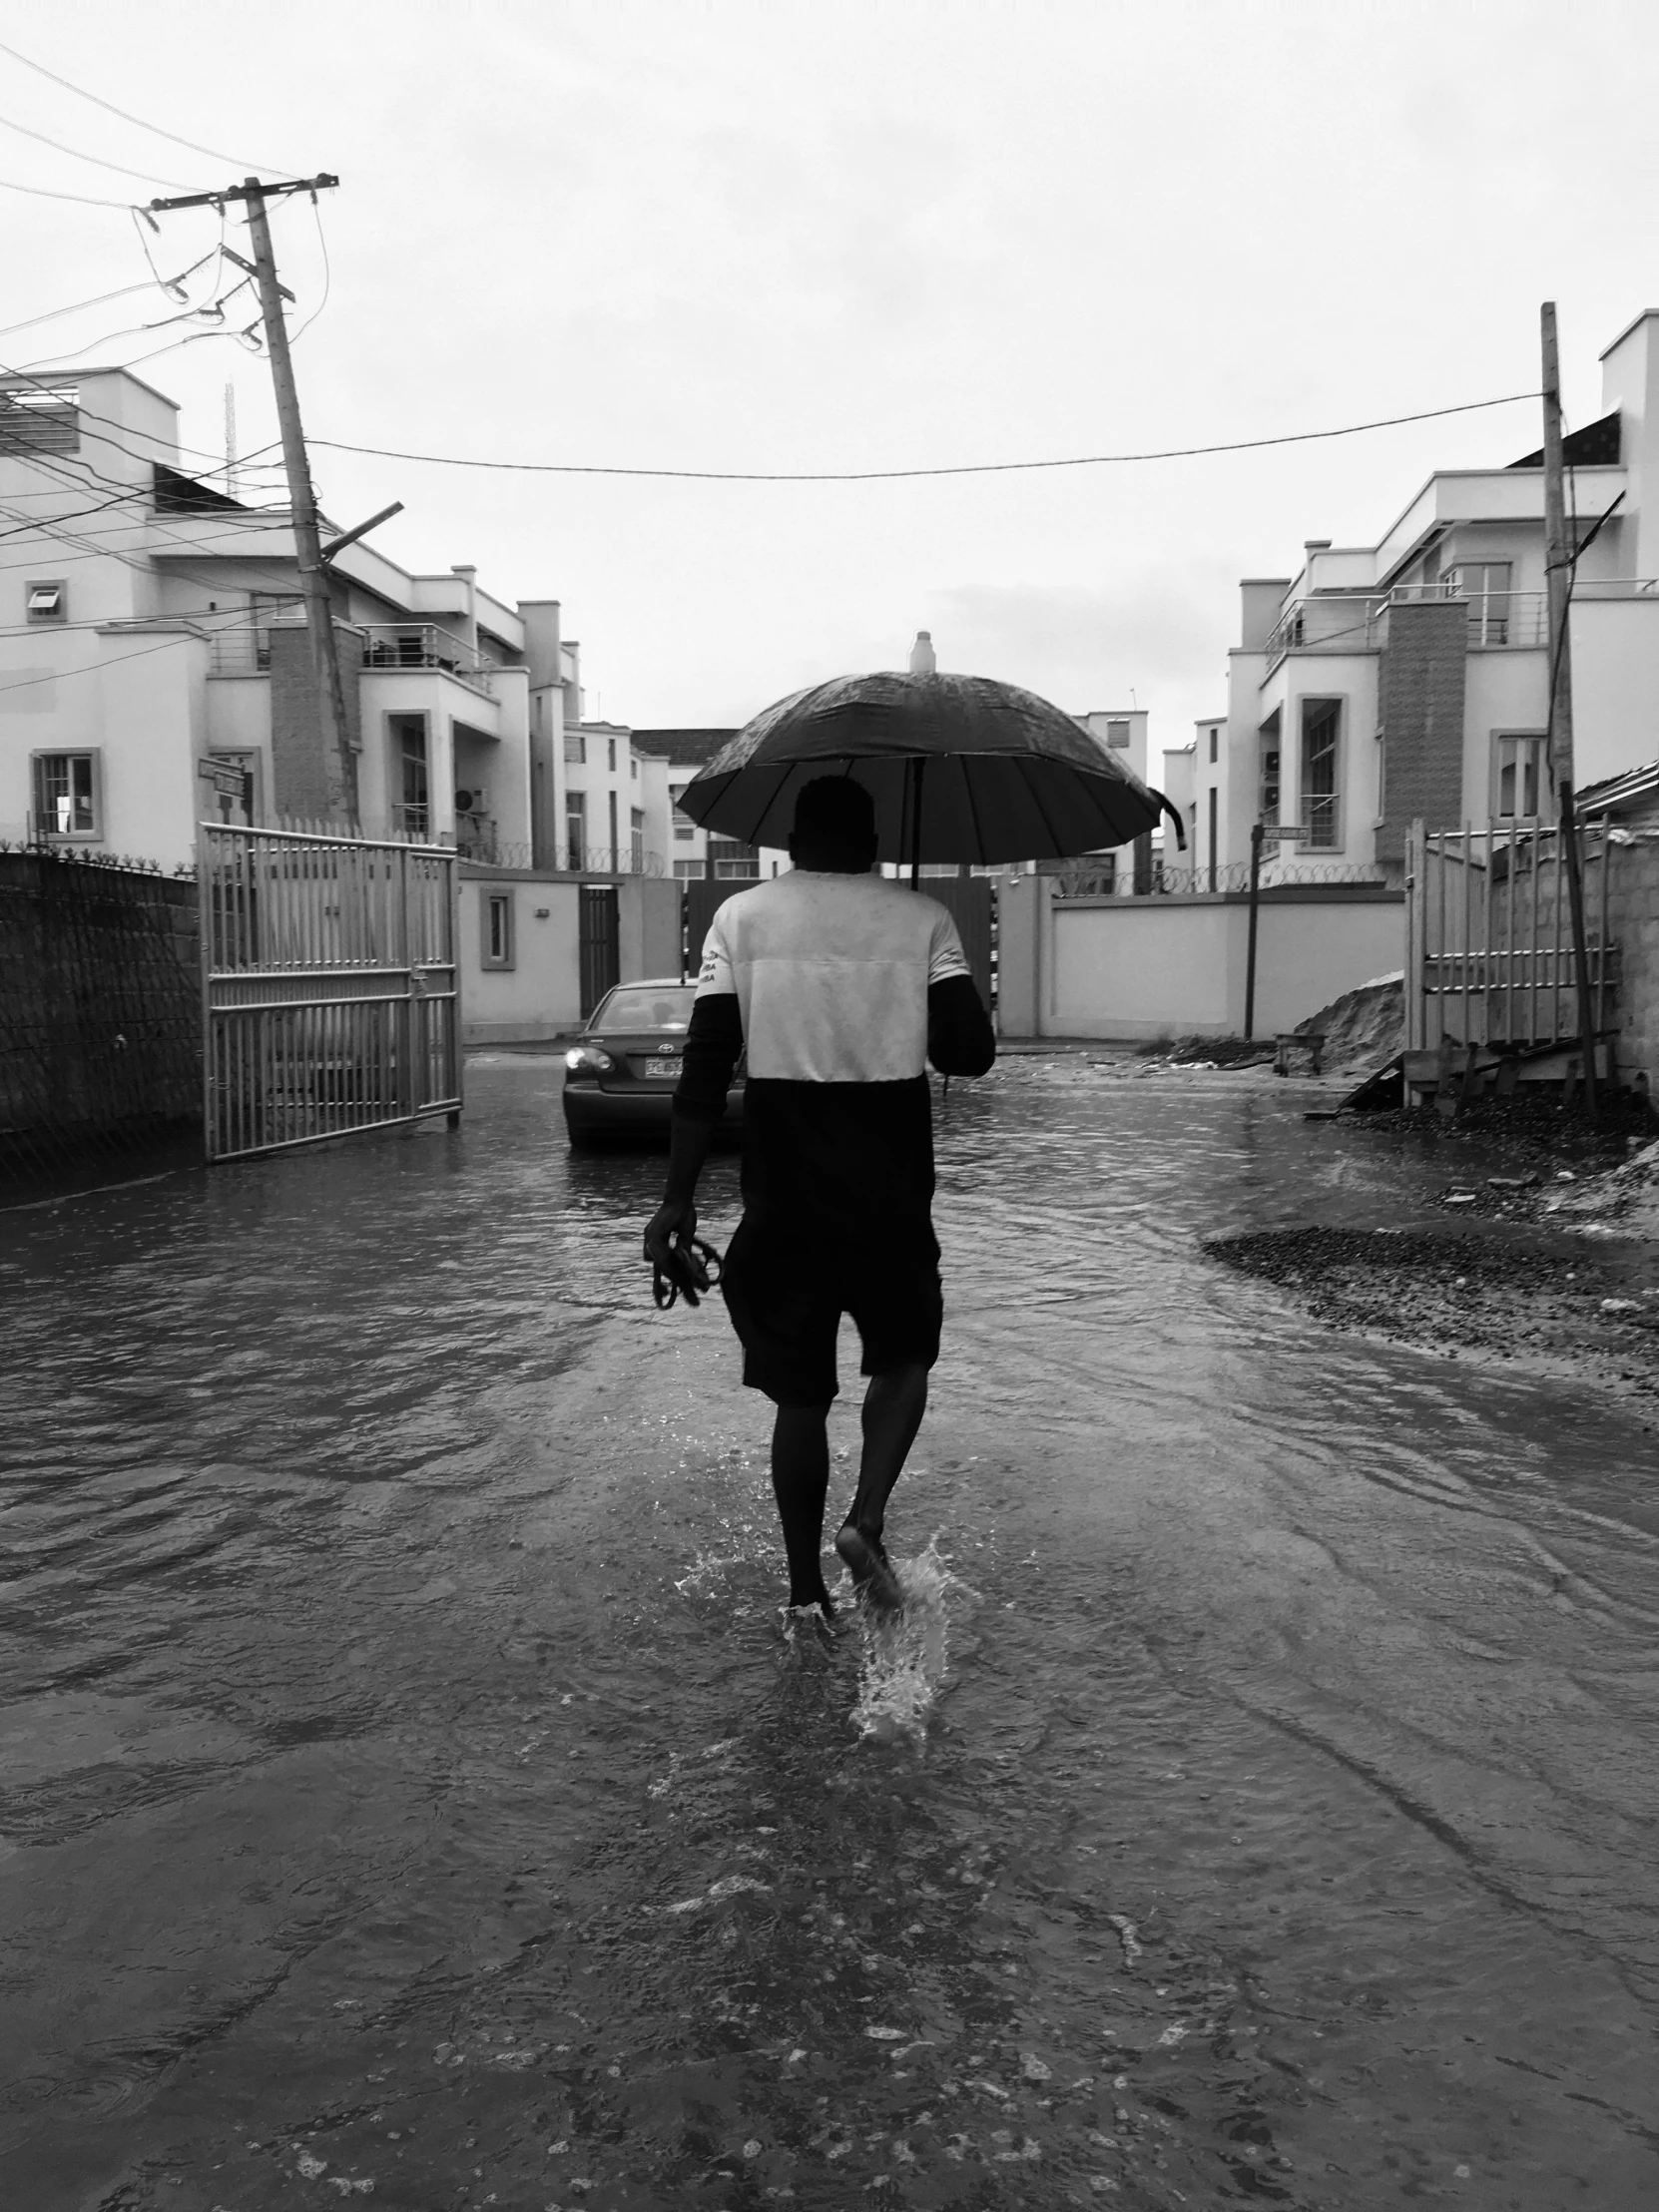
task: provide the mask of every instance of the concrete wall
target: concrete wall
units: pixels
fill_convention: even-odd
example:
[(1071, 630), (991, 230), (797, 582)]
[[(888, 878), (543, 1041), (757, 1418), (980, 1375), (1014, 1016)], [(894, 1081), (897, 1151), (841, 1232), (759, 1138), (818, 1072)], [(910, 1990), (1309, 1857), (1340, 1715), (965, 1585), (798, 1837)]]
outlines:
[[(1056, 900), (1046, 879), (1029, 878), (1004, 891), (1001, 909), (1000, 990), (1004, 1033), (1132, 1039), (1243, 1033), (1248, 943), (1248, 900), (1238, 895)], [(1291, 1028), (1342, 994), (1402, 965), (1404, 907), (1398, 893), (1310, 885), (1265, 893), (1260, 906), (1255, 1031), (1260, 1036)]]
[(1651, 1099), (1659, 1108), (1659, 809), (1652, 810), (1643, 824), (1629, 826), (1638, 831), (1634, 841), (1614, 841), (1611, 852), (1608, 908), (1610, 932), (1620, 946), (1619, 1027), (1616, 1049), (1620, 1076), (1627, 1081), (1638, 1070), (1646, 1075)]
[[(576, 1030), (581, 1020), (580, 937), (580, 875), (462, 863), (459, 884), (459, 937), (462, 1042), (468, 1044), (545, 1041)], [(634, 876), (618, 881), (619, 981), (680, 974), (681, 886), (670, 879)], [(512, 966), (485, 966), (486, 900), (493, 895), (511, 899)]]
[[(580, 1023), (579, 880), (470, 865), (463, 867), (458, 887), (461, 1020), (462, 1044), (550, 1039), (576, 1028)], [(483, 966), (485, 902), (493, 894), (512, 899), (513, 966), (505, 969)]]
[[(1633, 599), (1574, 599), (1570, 616), (1574, 739), (1574, 784), (1579, 788), (1611, 776), (1627, 773), (1653, 758), (1659, 742), (1659, 592)], [(1541, 699), (1545, 680), (1541, 671), (1537, 688)]]

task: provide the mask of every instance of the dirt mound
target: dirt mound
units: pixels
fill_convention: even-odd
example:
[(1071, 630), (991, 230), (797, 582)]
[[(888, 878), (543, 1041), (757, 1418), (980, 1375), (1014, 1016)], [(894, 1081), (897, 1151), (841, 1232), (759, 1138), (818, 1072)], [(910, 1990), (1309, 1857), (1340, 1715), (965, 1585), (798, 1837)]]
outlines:
[(1324, 1062), (1327, 1068), (1341, 1070), (1382, 1066), (1403, 1048), (1403, 977), (1397, 974), (1378, 979), (1344, 995), (1298, 1025), (1298, 1034), (1323, 1033), (1326, 1039)]

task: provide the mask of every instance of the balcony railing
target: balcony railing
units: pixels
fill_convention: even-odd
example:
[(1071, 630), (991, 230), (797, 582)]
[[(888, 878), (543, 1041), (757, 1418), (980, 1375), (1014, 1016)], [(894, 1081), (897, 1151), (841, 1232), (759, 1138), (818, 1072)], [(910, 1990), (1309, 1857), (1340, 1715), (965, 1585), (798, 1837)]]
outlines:
[[(1358, 653), (1377, 649), (1386, 643), (1386, 619), (1391, 605), (1428, 602), (1462, 602), (1468, 609), (1469, 645), (1474, 648), (1538, 648), (1548, 643), (1547, 596), (1540, 592), (1468, 593), (1459, 588), (1435, 584), (1393, 588), (1385, 594), (1321, 594), (1292, 603), (1269, 638), (1265, 649), (1271, 667), (1289, 653)], [(1578, 586), (1578, 597), (1634, 596), (1635, 587)]]
[[(363, 669), (370, 672), (421, 671), (436, 670), (450, 675), (487, 696), (492, 696), (494, 666), (453, 634), (432, 624), (361, 625), (364, 638)], [(210, 674), (221, 676), (243, 676), (269, 673), (271, 659), (269, 627), (255, 629), (244, 624), (215, 632), (211, 645)]]
[(365, 641), (364, 670), (375, 672), (437, 670), (450, 675), (490, 696), (494, 666), (455, 635), (433, 624), (371, 624), (362, 626)]

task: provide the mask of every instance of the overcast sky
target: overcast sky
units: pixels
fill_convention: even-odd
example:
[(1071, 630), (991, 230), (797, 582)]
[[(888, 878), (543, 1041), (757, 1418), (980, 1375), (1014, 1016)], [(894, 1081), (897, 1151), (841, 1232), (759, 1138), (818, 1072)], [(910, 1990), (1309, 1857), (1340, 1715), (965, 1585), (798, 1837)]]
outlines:
[[(1658, 291), (1659, 141), (1650, 125), (1659, 22), (1656, 6), (1153, 0), (298, 0), (251, 11), (172, 0), (11, 0), (0, 38), (88, 91), (232, 158), (220, 164), (133, 128), (0, 55), (0, 117), (192, 190), (266, 174), (339, 173), (319, 212), (331, 285), (294, 355), (310, 435), (445, 455), (715, 469), (884, 469), (1204, 444), (1368, 420), (1536, 388), (1538, 300), (1559, 300), (1569, 419), (1599, 412), (1598, 353)], [(1070, 708), (1149, 707), (1154, 748), (1187, 742), (1194, 718), (1221, 709), (1239, 576), (1291, 574), (1307, 537), (1373, 543), (1432, 467), (1502, 463), (1540, 442), (1532, 402), (1296, 449), (1040, 474), (883, 485), (679, 484), (493, 474), (317, 451), (320, 496), (342, 526), (397, 497), (408, 508), (376, 541), (416, 569), (472, 560), (498, 597), (558, 597), (583, 652), (589, 711), (642, 726), (739, 723), (774, 697), (839, 671), (901, 665), (915, 629), (932, 629), (942, 666), (1019, 680)], [(129, 215), (0, 191), (9, 325), (146, 276)], [(183, 402), (182, 437), (222, 456), (224, 383), (234, 380), (244, 448), (276, 436), (265, 362), (226, 337), (151, 358), (140, 372)], [(180, 331), (105, 334), (174, 310), (154, 291), (4, 337), (4, 362), (136, 360)], [(92, 167), (0, 126), (0, 177), (123, 201), (167, 188)], [(304, 322), (323, 290), (317, 221), (302, 200), (276, 217), (276, 252)], [(218, 242), (217, 217), (171, 216), (149, 246), (168, 275)]]

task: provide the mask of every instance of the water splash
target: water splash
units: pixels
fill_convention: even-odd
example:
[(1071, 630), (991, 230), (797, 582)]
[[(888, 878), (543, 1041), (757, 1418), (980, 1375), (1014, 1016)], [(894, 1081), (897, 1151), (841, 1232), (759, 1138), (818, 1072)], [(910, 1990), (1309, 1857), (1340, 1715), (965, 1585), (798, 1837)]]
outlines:
[(978, 1603), (978, 1595), (952, 1571), (937, 1551), (937, 1533), (918, 1557), (895, 1563), (905, 1594), (904, 1607), (893, 1613), (863, 1612), (857, 1693), (851, 1717), (858, 1738), (882, 1742), (921, 1741), (947, 1671), (949, 1618), (952, 1607)]

